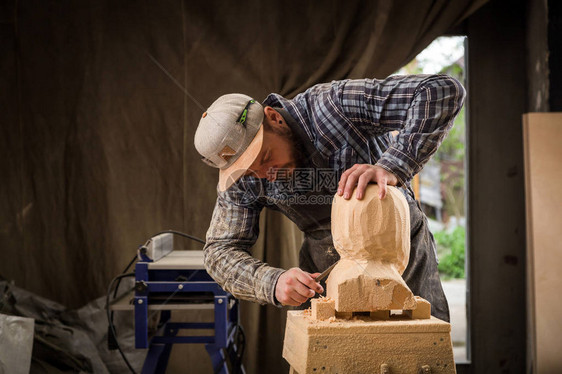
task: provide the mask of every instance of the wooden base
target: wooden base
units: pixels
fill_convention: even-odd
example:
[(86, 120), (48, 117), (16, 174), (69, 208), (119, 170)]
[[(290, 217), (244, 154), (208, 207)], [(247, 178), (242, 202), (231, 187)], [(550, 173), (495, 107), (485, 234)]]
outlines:
[(435, 318), (414, 320), (391, 316), (389, 320), (373, 320), (369, 317), (355, 317), (351, 320), (315, 320), (301, 311), (288, 311), (283, 356), (291, 366), (291, 372), (300, 374), (337, 373), (416, 373), (420, 372), (443, 373), (456, 373), (450, 336), (450, 324)]

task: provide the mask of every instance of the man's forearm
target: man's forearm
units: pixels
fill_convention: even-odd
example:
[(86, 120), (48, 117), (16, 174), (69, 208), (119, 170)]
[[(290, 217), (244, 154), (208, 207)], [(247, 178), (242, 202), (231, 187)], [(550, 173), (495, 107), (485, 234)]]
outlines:
[(277, 305), (275, 298), (275, 288), (278, 278), (285, 270), (272, 267), (248, 254), (245, 250), (238, 248), (227, 240), (222, 240), (218, 241), (208, 240), (205, 249), (205, 265), (208, 272), (219, 285), (239, 299), (252, 301), (264, 304), (268, 303)]
[(208, 272), (218, 284), (238, 298), (255, 302), (276, 304), (274, 295), (276, 282), (283, 270), (268, 265), (250, 255), (250, 249), (256, 242), (259, 232), (259, 217), (262, 207), (257, 202), (245, 203), (241, 197), (246, 192), (239, 190), (236, 185), (225, 192), (219, 193), (207, 235), (204, 251), (205, 255), (205, 265)]
[(378, 161), (377, 165), (396, 175), (401, 185), (407, 183), (414, 175), (418, 173), (436, 150), (452, 126), (455, 118), (464, 103), (465, 91), (461, 84), (454, 78), (446, 76), (433, 76), (419, 86), (409, 108), (404, 126), (396, 138)]

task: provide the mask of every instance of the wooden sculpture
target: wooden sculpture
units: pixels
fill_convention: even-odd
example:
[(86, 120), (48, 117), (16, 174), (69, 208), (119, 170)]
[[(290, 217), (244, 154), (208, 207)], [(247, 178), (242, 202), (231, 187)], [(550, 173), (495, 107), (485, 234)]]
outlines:
[(342, 258), (333, 269), (327, 281), (327, 298), (314, 298), (308, 311), (288, 311), (283, 356), (290, 363), (292, 374), (338, 373), (433, 373), (454, 374), (455, 370), (450, 333), (450, 324), (430, 316), (431, 304), (424, 299), (413, 295), (401, 276), (408, 264), (410, 248), (410, 231), (409, 208), (405, 198), (396, 187), (388, 187), (386, 197), (380, 201), (378, 197), (379, 186), (369, 185), (362, 200), (355, 199), (345, 200), (336, 195), (332, 209), (332, 233), (335, 247)]
[(327, 296), (335, 301), (336, 312), (357, 312), (385, 310), (410, 310), (415, 308), (416, 302), (411, 291), (401, 276), (409, 262), (410, 244), (410, 221), (408, 204), (404, 196), (397, 188), (389, 186), (385, 198), (379, 199), (379, 185), (371, 185), (366, 189), (364, 198), (360, 200), (354, 198), (346, 200), (336, 194), (332, 207), (332, 233), (334, 245), (341, 257), (340, 261), (332, 271), (327, 281)]

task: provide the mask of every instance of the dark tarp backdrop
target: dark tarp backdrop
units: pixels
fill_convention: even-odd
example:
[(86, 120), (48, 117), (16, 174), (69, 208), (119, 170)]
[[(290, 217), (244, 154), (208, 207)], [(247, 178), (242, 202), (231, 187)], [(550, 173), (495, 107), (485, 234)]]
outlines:
[[(201, 113), (219, 95), (231, 92), (243, 92), (260, 100), (273, 91), (290, 97), (314, 84), (335, 79), (373, 77), (382, 78), (394, 72), (437, 37), (481, 6), (487, 0), (333, 1), (236, 2), (214, 1), (28, 1), (3, 2), (0, 8), (2, 134), (0, 144), (2, 172), (0, 222), (0, 274), (24, 288), (74, 309), (104, 294), (110, 279), (122, 271), (142, 242), (163, 229), (175, 229), (201, 237), (205, 236), (216, 197), (217, 171), (201, 163), (192, 141)], [(243, 321), (247, 334), (246, 365), (248, 372), (287, 372), (288, 367), (281, 357), (285, 310), (242, 303)], [(261, 236), (252, 253), (275, 266), (287, 268), (297, 265), (301, 235), (293, 224), (280, 215), (265, 211), (261, 218)], [(210, 365), (203, 347), (175, 347), (169, 372), (209, 372)], [(178, 240), (181, 249), (201, 249), (198, 243)]]

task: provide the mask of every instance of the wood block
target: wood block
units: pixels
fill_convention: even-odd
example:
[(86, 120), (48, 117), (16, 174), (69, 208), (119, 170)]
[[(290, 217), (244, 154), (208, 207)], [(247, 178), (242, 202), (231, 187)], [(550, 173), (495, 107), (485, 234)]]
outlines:
[(322, 321), (314, 320), (300, 311), (288, 311), (283, 356), (287, 360), (294, 371), (303, 374), (334, 373), (377, 373), (384, 369), (390, 373), (417, 373), (424, 368), (430, 367), (432, 373), (456, 373), (450, 336), (450, 324), (433, 317), (431, 319), (374, 321), (367, 318), (363, 319)]
[(412, 319), (427, 319), (431, 318), (431, 304), (426, 300), (418, 296), (415, 296), (416, 304), (416, 308), (412, 310)]
[(327, 320), (332, 317), (335, 317), (335, 301), (328, 298), (316, 298), (311, 300), (311, 315), (312, 319), (319, 320)]

